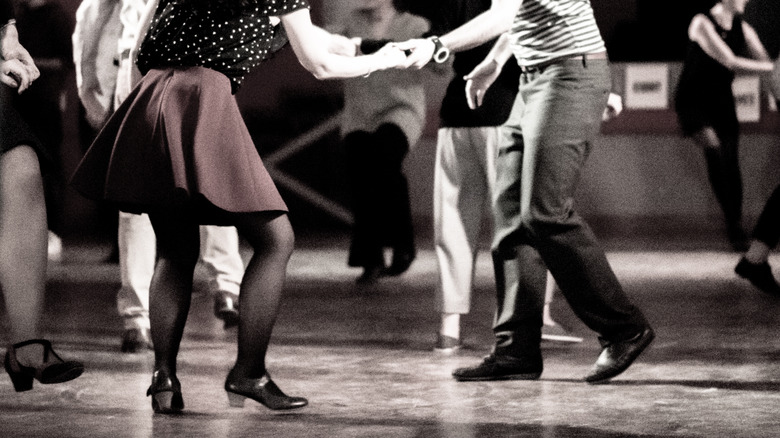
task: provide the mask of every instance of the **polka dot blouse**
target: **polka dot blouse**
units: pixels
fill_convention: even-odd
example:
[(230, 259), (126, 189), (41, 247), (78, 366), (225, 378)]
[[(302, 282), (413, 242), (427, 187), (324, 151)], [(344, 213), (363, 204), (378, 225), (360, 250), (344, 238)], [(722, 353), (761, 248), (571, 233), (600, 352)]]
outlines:
[(287, 39), (281, 24), (273, 27), (270, 17), (283, 15), (309, 6), (306, 0), (251, 0), (237, 11), (215, 5), (207, 7), (196, 6), (187, 0), (161, 0), (148, 32), (141, 46), (138, 57), (138, 65), (143, 74), (152, 68), (186, 66), (203, 66), (223, 73), (230, 79), (233, 93), (237, 91), (244, 77), (271, 54), (286, 44)]

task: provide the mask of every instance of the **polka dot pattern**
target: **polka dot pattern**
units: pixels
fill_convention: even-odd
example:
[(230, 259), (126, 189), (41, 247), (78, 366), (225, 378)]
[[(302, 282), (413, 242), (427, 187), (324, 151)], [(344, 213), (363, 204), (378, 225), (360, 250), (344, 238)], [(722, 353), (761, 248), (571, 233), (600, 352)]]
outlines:
[(286, 44), (287, 39), (282, 25), (272, 26), (270, 16), (281, 16), (296, 10), (309, 7), (306, 0), (262, 0), (250, 1), (237, 11), (214, 5), (208, 8), (196, 6), (186, 0), (161, 0), (149, 30), (141, 46), (138, 57), (138, 66), (143, 73), (152, 68), (187, 66), (203, 66), (223, 73), (230, 79), (233, 93), (239, 88), (244, 77), (271, 54)]

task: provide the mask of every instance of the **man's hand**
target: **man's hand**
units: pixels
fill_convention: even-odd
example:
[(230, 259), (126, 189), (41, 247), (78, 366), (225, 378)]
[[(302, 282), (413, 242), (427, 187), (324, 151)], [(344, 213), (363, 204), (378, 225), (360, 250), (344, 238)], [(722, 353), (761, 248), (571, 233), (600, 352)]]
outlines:
[(470, 109), (475, 109), (482, 105), (485, 93), (494, 82), (500, 74), (502, 69), (499, 67), (498, 63), (491, 59), (485, 59), (478, 65), (469, 74), (464, 77), (466, 84), (465, 90), (468, 104)]
[(602, 121), (607, 121), (611, 120), (616, 117), (621, 113), (623, 109), (622, 98), (620, 95), (614, 93), (610, 93), (608, 99), (607, 105), (602, 116)]
[(399, 68), (404, 68), (407, 58), (403, 50), (400, 49), (396, 43), (388, 43), (378, 51), (369, 56), (377, 56), (381, 61), (382, 65), (382, 69)]
[(419, 69), (425, 66), (432, 59), (435, 49), (434, 43), (429, 39), (413, 39), (403, 42), (395, 44), (400, 50), (409, 53), (401, 67), (406, 68), (412, 68)]

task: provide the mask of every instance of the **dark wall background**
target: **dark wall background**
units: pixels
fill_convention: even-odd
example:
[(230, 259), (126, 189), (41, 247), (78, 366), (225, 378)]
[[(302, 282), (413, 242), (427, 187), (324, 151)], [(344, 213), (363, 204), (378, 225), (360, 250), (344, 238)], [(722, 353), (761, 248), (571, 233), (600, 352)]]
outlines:
[[(623, 116), (604, 126), (600, 146), (592, 156), (582, 186), (579, 209), (585, 215), (635, 217), (651, 215), (674, 215), (718, 220), (720, 213), (708, 187), (700, 155), (678, 134), (675, 117), (670, 111), (626, 111)], [(288, 47), (248, 77), (237, 99), (262, 155), (273, 153), (288, 141), (337, 113), (341, 105), (340, 81), (317, 81), (301, 67)], [(615, 82), (619, 92), (621, 64), (628, 62), (667, 62), (678, 67), (685, 53), (688, 23), (694, 14), (712, 4), (713, 0), (593, 0), (593, 6), (615, 68)], [(780, 177), (775, 142), (779, 116), (772, 112), (759, 123), (747, 124), (743, 141), (746, 156), (743, 166), (746, 171), (746, 215), (754, 216)], [(342, 155), (337, 132), (331, 132), (284, 164), (284, 169), (337, 204), (348, 206), (350, 193), (343, 176)], [(410, 181), (414, 214), (423, 223), (428, 223), (430, 216), (433, 156), (440, 89), (444, 83), (430, 83), (428, 129), (406, 163)], [(65, 226), (74, 233), (98, 234), (111, 237), (116, 213), (84, 199), (71, 190), (66, 193)], [(85, 146), (79, 137), (78, 110), (74, 79), (70, 77), (65, 95), (66, 131), (61, 159), (67, 174), (76, 167)], [(298, 227), (347, 226), (314, 206), (282, 186), (281, 190), (291, 209), (293, 221)], [(748, 5), (748, 19), (769, 30), (780, 30), (780, 0), (752, 0)], [(324, 25), (354, 0), (311, 0), (315, 22)], [(59, 0), (72, 19), (80, 0)], [(772, 40), (776, 46), (780, 45), (779, 37)]]

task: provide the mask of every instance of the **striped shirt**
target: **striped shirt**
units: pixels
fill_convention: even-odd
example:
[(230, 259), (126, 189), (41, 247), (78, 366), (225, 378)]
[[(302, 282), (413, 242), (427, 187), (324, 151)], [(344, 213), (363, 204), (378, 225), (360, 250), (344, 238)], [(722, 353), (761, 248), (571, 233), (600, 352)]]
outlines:
[(595, 20), (590, 0), (524, 0), (516, 16), (510, 33), (512, 37), (512, 50), (520, 66), (534, 66), (558, 58), (587, 53), (596, 53), (606, 51), (605, 46)]

